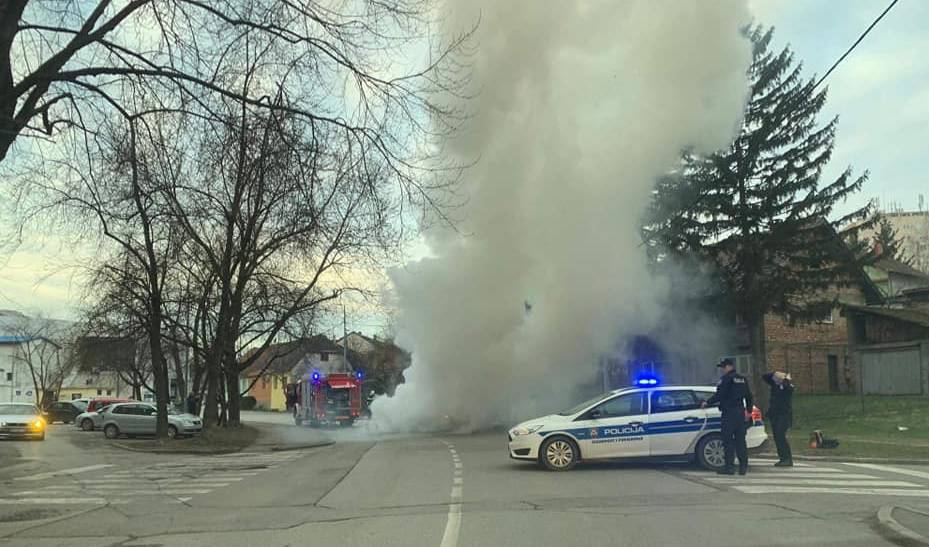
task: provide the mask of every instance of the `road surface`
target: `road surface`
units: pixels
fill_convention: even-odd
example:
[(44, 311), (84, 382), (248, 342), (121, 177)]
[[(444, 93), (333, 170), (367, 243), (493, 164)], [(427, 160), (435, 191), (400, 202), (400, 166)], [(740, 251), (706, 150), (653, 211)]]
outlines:
[(0, 545), (45, 546), (71, 545), (174, 546), (396, 545), (429, 547), (606, 545), (617, 546), (762, 546), (791, 545), (878, 546), (895, 544), (881, 534), (876, 517), (879, 508), (890, 503), (929, 508), (929, 468), (815, 463), (789, 469), (776, 469), (759, 460), (746, 478), (718, 477), (685, 464), (590, 464), (566, 473), (551, 473), (507, 458), (502, 434), (395, 437), (376, 441), (359, 429), (332, 432), (339, 442), (329, 447), (286, 452), (252, 452), (223, 456), (159, 455), (123, 451), (109, 445), (100, 433), (83, 433), (70, 426), (53, 425), (45, 442), (0, 441)]

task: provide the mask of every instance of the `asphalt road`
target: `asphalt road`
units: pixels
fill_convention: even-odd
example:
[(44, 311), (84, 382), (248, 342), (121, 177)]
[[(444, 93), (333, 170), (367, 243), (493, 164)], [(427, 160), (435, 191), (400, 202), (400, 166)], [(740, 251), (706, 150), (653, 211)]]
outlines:
[(297, 545), (496, 546), (614, 545), (623, 546), (752, 546), (799, 545), (870, 546), (895, 545), (881, 534), (876, 517), (879, 507), (894, 503), (929, 509), (929, 468), (816, 463), (783, 471), (758, 461), (747, 478), (721, 478), (687, 465), (607, 464), (582, 466), (569, 473), (550, 473), (507, 458), (502, 434), (397, 437), (374, 440), (362, 428), (331, 432), (338, 442), (330, 447), (288, 452), (253, 452), (224, 456), (158, 455), (123, 451), (109, 445), (100, 433), (82, 433), (71, 427), (54, 425), (44, 442), (0, 441), (0, 545), (56, 546), (65, 544), (138, 546), (174, 545), (274, 546)]

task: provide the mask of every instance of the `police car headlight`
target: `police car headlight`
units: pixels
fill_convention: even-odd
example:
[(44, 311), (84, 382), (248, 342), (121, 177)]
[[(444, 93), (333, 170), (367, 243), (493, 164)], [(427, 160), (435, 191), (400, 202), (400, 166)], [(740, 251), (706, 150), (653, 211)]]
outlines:
[(533, 433), (537, 431), (543, 427), (542, 425), (534, 425), (526, 427), (517, 427), (510, 431), (513, 436), (519, 436), (528, 435)]

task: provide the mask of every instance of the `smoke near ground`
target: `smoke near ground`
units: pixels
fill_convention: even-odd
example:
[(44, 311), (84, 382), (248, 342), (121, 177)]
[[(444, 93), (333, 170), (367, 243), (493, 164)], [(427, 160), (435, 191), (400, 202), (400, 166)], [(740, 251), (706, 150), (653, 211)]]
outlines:
[(450, 5), (450, 31), (465, 29), (479, 19), (474, 70), (477, 100), (468, 107), (477, 114), (450, 149), (459, 159), (478, 161), (465, 177), (466, 206), (454, 215), (462, 219), (456, 230), (434, 229), (426, 234), (432, 257), (409, 264), (392, 275), (399, 307), (398, 343), (413, 352), (413, 364), (395, 397), (376, 401), (372, 410), (383, 428), (436, 427), (446, 420), (469, 429), (512, 422), (564, 408), (597, 379), (597, 356), (613, 347), (623, 335), (647, 332), (657, 321), (666, 287), (649, 276), (638, 223), (656, 177), (673, 166), (683, 146), (708, 152), (730, 143), (742, 115), (751, 47), (739, 30), (751, 20), (743, 1), (695, 2), (565, 2), (462, 0)]

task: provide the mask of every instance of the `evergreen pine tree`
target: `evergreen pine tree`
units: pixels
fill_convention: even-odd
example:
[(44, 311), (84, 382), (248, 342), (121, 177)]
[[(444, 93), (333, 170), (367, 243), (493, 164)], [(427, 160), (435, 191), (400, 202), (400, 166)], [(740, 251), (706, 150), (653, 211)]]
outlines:
[(877, 231), (873, 238), (875, 253), (881, 258), (891, 258), (912, 266), (910, 258), (904, 255), (901, 244), (901, 240), (893, 226), (892, 222), (886, 216), (878, 215), (877, 220)]
[(774, 30), (757, 27), (746, 30), (753, 46), (753, 61), (749, 69), (749, 94), (743, 123), (731, 147), (706, 157), (684, 152), (680, 168), (658, 182), (644, 232), (654, 258), (673, 254), (702, 258), (715, 266), (730, 309), (747, 323), (752, 349), (752, 372), (759, 373), (765, 369), (764, 314), (774, 312), (803, 320), (830, 310), (833, 302), (815, 298), (820, 291), (848, 279), (855, 261), (865, 260), (867, 243), (857, 243), (857, 232), (869, 224), (857, 222), (868, 216), (870, 205), (834, 219), (834, 207), (862, 187), (868, 173), (854, 178), (849, 167), (834, 180), (822, 181), (822, 173), (832, 154), (838, 118), (820, 126), (816, 118), (826, 102), (826, 89), (815, 89), (815, 80), (805, 80), (789, 46), (777, 53), (770, 50)]

